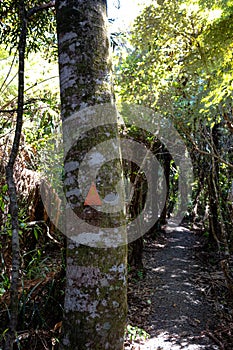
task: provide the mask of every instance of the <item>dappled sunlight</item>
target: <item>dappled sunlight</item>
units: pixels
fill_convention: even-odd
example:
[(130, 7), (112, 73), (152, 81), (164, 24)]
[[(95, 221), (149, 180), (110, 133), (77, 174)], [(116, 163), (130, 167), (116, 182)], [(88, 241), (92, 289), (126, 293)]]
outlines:
[(156, 243), (153, 245), (157, 248), (164, 248), (165, 246), (165, 244), (162, 244)]
[(180, 239), (169, 237), (168, 240), (170, 242), (179, 242), (180, 240)]
[[(157, 336), (150, 339), (146, 346), (147, 347), (140, 347), (140, 349), (144, 350), (177, 350), (181, 349), (190, 350), (197, 350), (206, 349), (206, 345), (201, 345), (196, 342), (195, 341), (194, 337), (186, 336), (181, 337), (178, 333), (169, 334), (171, 333), (164, 331), (160, 331)], [(218, 349), (218, 347), (214, 345), (213, 344), (212, 349)]]
[(185, 249), (185, 247), (183, 246), (176, 246), (172, 247), (172, 249)]
[(171, 278), (175, 278), (180, 277), (180, 274), (188, 274), (188, 271), (184, 270), (178, 270), (177, 272), (179, 273), (173, 274), (172, 273)]
[(155, 283), (153, 293), (152, 304), (154, 308), (154, 313), (151, 317), (150, 324), (150, 331), (151, 339), (147, 341), (144, 345), (140, 345), (140, 350), (174, 350), (178, 349), (195, 350), (207, 349), (210, 350), (219, 349), (219, 347), (213, 344), (210, 345), (210, 340), (205, 330), (209, 321), (210, 314), (210, 310), (205, 302), (199, 286), (192, 282), (192, 276), (199, 272), (200, 267), (196, 261), (192, 248), (195, 247), (196, 242), (195, 238), (190, 231), (182, 227), (178, 227), (166, 233), (164, 245), (164, 249), (159, 249), (155, 247), (153, 258), (154, 265), (150, 269), (154, 276)]
[(175, 229), (178, 232), (185, 232), (189, 233), (189, 230), (185, 227), (181, 226), (177, 226), (177, 224), (172, 222), (172, 220), (170, 220), (169, 222), (169, 226), (168, 224), (165, 229), (167, 233), (171, 232)]
[(161, 267), (154, 268), (153, 271), (156, 272), (165, 272), (165, 266), (159, 266)]
[(172, 259), (175, 261), (179, 261), (185, 263), (192, 262), (190, 260), (179, 258), (177, 257), (176, 259), (176, 257)]

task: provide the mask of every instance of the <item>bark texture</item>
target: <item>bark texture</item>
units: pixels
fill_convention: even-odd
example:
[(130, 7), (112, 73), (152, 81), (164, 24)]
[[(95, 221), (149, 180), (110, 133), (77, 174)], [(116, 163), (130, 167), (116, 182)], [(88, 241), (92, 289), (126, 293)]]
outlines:
[(59, 58), (60, 80), (61, 98), (62, 118), (64, 119), (68, 117), (79, 109), (98, 103), (111, 102), (112, 94), (110, 87), (110, 75), (109, 42), (106, 21), (106, 0), (100, 0), (96, 1), (92, 0), (71, 0), (59, 1), (56, 2), (57, 16), (57, 25), (59, 48)]
[(8, 187), (9, 198), (10, 200), (9, 211), (11, 216), (12, 236), (12, 265), (11, 280), (10, 293), (11, 299), (9, 316), (10, 315), (9, 329), (4, 346), (4, 350), (12, 350), (13, 348), (16, 335), (18, 319), (18, 291), (19, 281), (20, 259), (19, 232), (18, 207), (16, 188), (14, 178), (14, 165), (18, 154), (23, 121), (24, 99), (24, 70), (25, 54), (27, 30), (27, 24), (24, 0), (19, 1), (20, 33), (18, 49), (18, 57), (19, 61), (18, 70), (18, 90), (17, 113), (17, 119), (14, 139), (8, 163), (6, 167), (6, 179)]
[[(127, 250), (125, 245), (114, 248), (93, 248), (79, 244), (69, 238), (67, 244), (67, 258), (66, 289), (63, 325), (63, 336), (61, 342), (60, 349), (71, 350), (103, 350), (107, 349), (122, 350), (127, 309), (126, 292)], [(87, 107), (111, 102), (112, 96), (110, 77), (109, 44), (106, 22), (106, 0), (57, 0), (56, 3), (59, 61), (62, 119), (64, 123), (76, 112)], [(78, 169), (69, 170), (72, 164), (80, 164), (87, 151), (100, 141), (114, 137), (117, 132), (117, 117), (115, 125), (96, 128), (95, 132), (83, 133), (79, 143), (70, 150), (65, 160), (65, 179), (70, 176), (73, 180), (78, 174)], [(99, 215), (90, 207), (83, 207), (82, 198), (77, 196), (69, 197), (69, 193), (78, 193), (75, 183), (67, 181), (70, 186), (66, 186), (67, 200), (83, 219), (87, 218), (92, 224), (100, 228), (108, 225), (109, 216)], [(120, 162), (117, 162), (115, 176), (108, 177), (109, 170), (103, 171), (100, 177), (102, 182), (108, 183), (109, 188), (114, 187), (115, 181), (121, 176)], [(117, 227), (117, 224), (122, 217), (122, 213), (118, 216), (113, 217), (113, 227)], [(87, 123), (84, 117), (79, 123), (80, 129)], [(84, 211), (83, 217), (81, 212)]]

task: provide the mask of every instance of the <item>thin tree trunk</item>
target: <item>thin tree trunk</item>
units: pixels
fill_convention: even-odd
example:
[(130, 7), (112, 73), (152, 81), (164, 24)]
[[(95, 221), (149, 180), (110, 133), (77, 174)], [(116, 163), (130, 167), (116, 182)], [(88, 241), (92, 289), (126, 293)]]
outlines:
[(11, 215), (12, 235), (12, 267), (10, 293), (11, 297), (10, 312), (10, 317), (9, 332), (8, 332), (5, 344), (5, 350), (9, 350), (13, 349), (13, 345), (17, 330), (18, 308), (18, 286), (19, 280), (20, 258), (19, 233), (18, 211), (17, 196), (14, 178), (14, 165), (19, 149), (23, 118), (24, 94), (24, 66), (27, 30), (27, 24), (25, 12), (24, 0), (21, 0), (19, 4), (19, 15), (21, 22), (21, 30), (18, 49), (19, 56), (18, 79), (18, 97), (17, 120), (14, 139), (8, 163), (6, 167), (6, 178), (10, 202), (9, 210)]
[[(127, 250), (125, 245), (113, 248), (93, 248), (76, 242), (69, 237), (67, 244), (66, 286), (63, 325), (63, 335), (59, 349), (70, 350), (102, 350), (106, 349), (123, 350), (123, 340), (127, 310), (126, 293)], [(106, 27), (106, 0), (56, 0), (56, 6), (60, 77), (61, 103), (63, 126), (71, 120), (74, 113), (88, 107), (112, 102), (112, 90), (110, 81), (109, 45)], [(65, 169), (69, 168), (69, 164), (80, 164), (87, 152), (101, 141), (101, 137), (108, 135), (108, 140), (117, 135), (117, 118), (114, 126), (104, 126), (87, 133), (83, 132), (88, 121), (84, 112), (77, 122), (80, 136), (79, 143), (70, 149), (65, 159)], [(106, 217), (99, 215), (89, 206), (85, 207), (81, 198), (76, 197), (73, 210), (83, 216), (83, 220), (87, 219), (101, 231), (101, 227), (106, 225)], [(118, 162), (115, 178), (108, 182), (104, 172), (99, 176), (104, 184), (113, 189), (114, 181), (121, 176), (120, 167)], [(73, 173), (76, 183), (67, 188), (66, 196), (69, 203), (71, 199), (67, 193), (77, 190), (77, 168)], [(70, 236), (69, 222), (67, 219), (67, 236)], [(69, 136), (64, 133), (64, 144)], [(70, 176), (71, 172), (65, 174), (65, 180)], [(115, 218), (117, 223), (121, 216)]]

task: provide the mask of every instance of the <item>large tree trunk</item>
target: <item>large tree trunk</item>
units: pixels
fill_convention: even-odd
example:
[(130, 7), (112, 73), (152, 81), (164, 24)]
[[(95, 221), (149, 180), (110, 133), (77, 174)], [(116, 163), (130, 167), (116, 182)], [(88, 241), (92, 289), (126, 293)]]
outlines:
[[(107, 349), (122, 350), (127, 309), (126, 290), (127, 253), (126, 244), (114, 247), (104, 248), (91, 247), (76, 241), (73, 234), (71, 239), (69, 223), (67, 222), (68, 231), (66, 288), (63, 325), (63, 335), (60, 348), (68, 350), (102, 350)], [(76, 112), (80, 113), (88, 107), (112, 102), (112, 94), (110, 81), (109, 44), (106, 27), (106, 0), (57, 0), (56, 5), (59, 57), (61, 103), (63, 126), (72, 119)], [(115, 125), (104, 125), (89, 132), (84, 132), (90, 113), (84, 112), (77, 122), (80, 142), (70, 149), (65, 159), (65, 169), (69, 168), (69, 164), (81, 164), (86, 153), (95, 145), (104, 140), (116, 137), (117, 131), (117, 119), (115, 115)], [(77, 181), (65, 190), (68, 203), (72, 202), (72, 208), (84, 221), (86, 220), (98, 229), (100, 235), (102, 227), (107, 227), (109, 219), (115, 221), (113, 226), (116, 233), (124, 214), (123, 210), (117, 215), (100, 215), (93, 207), (86, 205), (81, 197), (76, 197), (74, 203), (69, 195), (72, 190), (78, 194)], [(104, 189), (107, 183), (109, 189), (114, 191), (114, 185), (121, 177), (121, 163), (117, 162), (113, 176), (109, 176), (108, 165), (100, 176), (100, 191)], [(78, 173), (74, 171), (72, 175), (77, 179)], [(64, 143), (68, 137), (64, 132)], [(65, 173), (65, 180), (71, 174)], [(111, 175), (113, 171), (111, 167)]]

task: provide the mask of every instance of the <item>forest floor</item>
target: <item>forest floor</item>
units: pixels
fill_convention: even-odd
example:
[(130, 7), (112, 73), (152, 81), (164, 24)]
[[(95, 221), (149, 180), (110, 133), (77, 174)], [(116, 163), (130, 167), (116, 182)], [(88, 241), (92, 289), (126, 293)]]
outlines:
[[(211, 350), (233, 350), (233, 301), (226, 286), (224, 275), (221, 269), (221, 258), (215, 250), (205, 248), (206, 240), (200, 230), (190, 230), (184, 226), (176, 227), (169, 226), (153, 240), (146, 237), (143, 255), (144, 270), (133, 270), (129, 272), (128, 295), (128, 302), (129, 308), (127, 334), (125, 342), (125, 350), (198, 350), (202, 349)], [(61, 245), (49, 240), (46, 245), (41, 234), (41, 247), (43, 247), (43, 257), (39, 260), (43, 262), (38, 272), (37, 264), (34, 268), (36, 273), (41, 277), (24, 279), (24, 290), (20, 289), (20, 307), (17, 349), (27, 350), (31, 349), (42, 350), (54, 350), (59, 348), (58, 340), (61, 334), (62, 319), (64, 299), (65, 278), (62, 262)], [(9, 290), (0, 298), (0, 349), (4, 338), (4, 333), (8, 320)], [(28, 264), (31, 264), (31, 256), (28, 256)], [(25, 242), (32, 242), (31, 237)], [(233, 258), (231, 266), (233, 272)]]
[[(211, 255), (203, 253), (201, 235), (181, 226), (175, 228), (167, 227), (166, 232), (162, 234), (153, 242), (151, 241), (145, 244), (143, 261), (146, 275), (137, 281), (131, 281), (129, 287), (129, 323), (138, 326), (129, 330), (128, 339), (125, 344), (125, 349), (138, 350), (173, 350), (184, 349), (188, 350), (209, 349), (233, 349), (233, 341), (232, 334), (228, 328), (233, 326), (231, 322), (232, 318), (230, 314), (225, 326), (225, 322), (221, 317), (218, 311), (225, 306), (217, 300), (213, 300), (212, 291), (215, 283), (224, 290), (224, 277), (221, 272), (210, 266)], [(223, 342), (221, 336), (225, 328), (228, 334), (227, 345)], [(142, 340), (145, 334), (140, 327), (148, 333), (151, 338)]]

